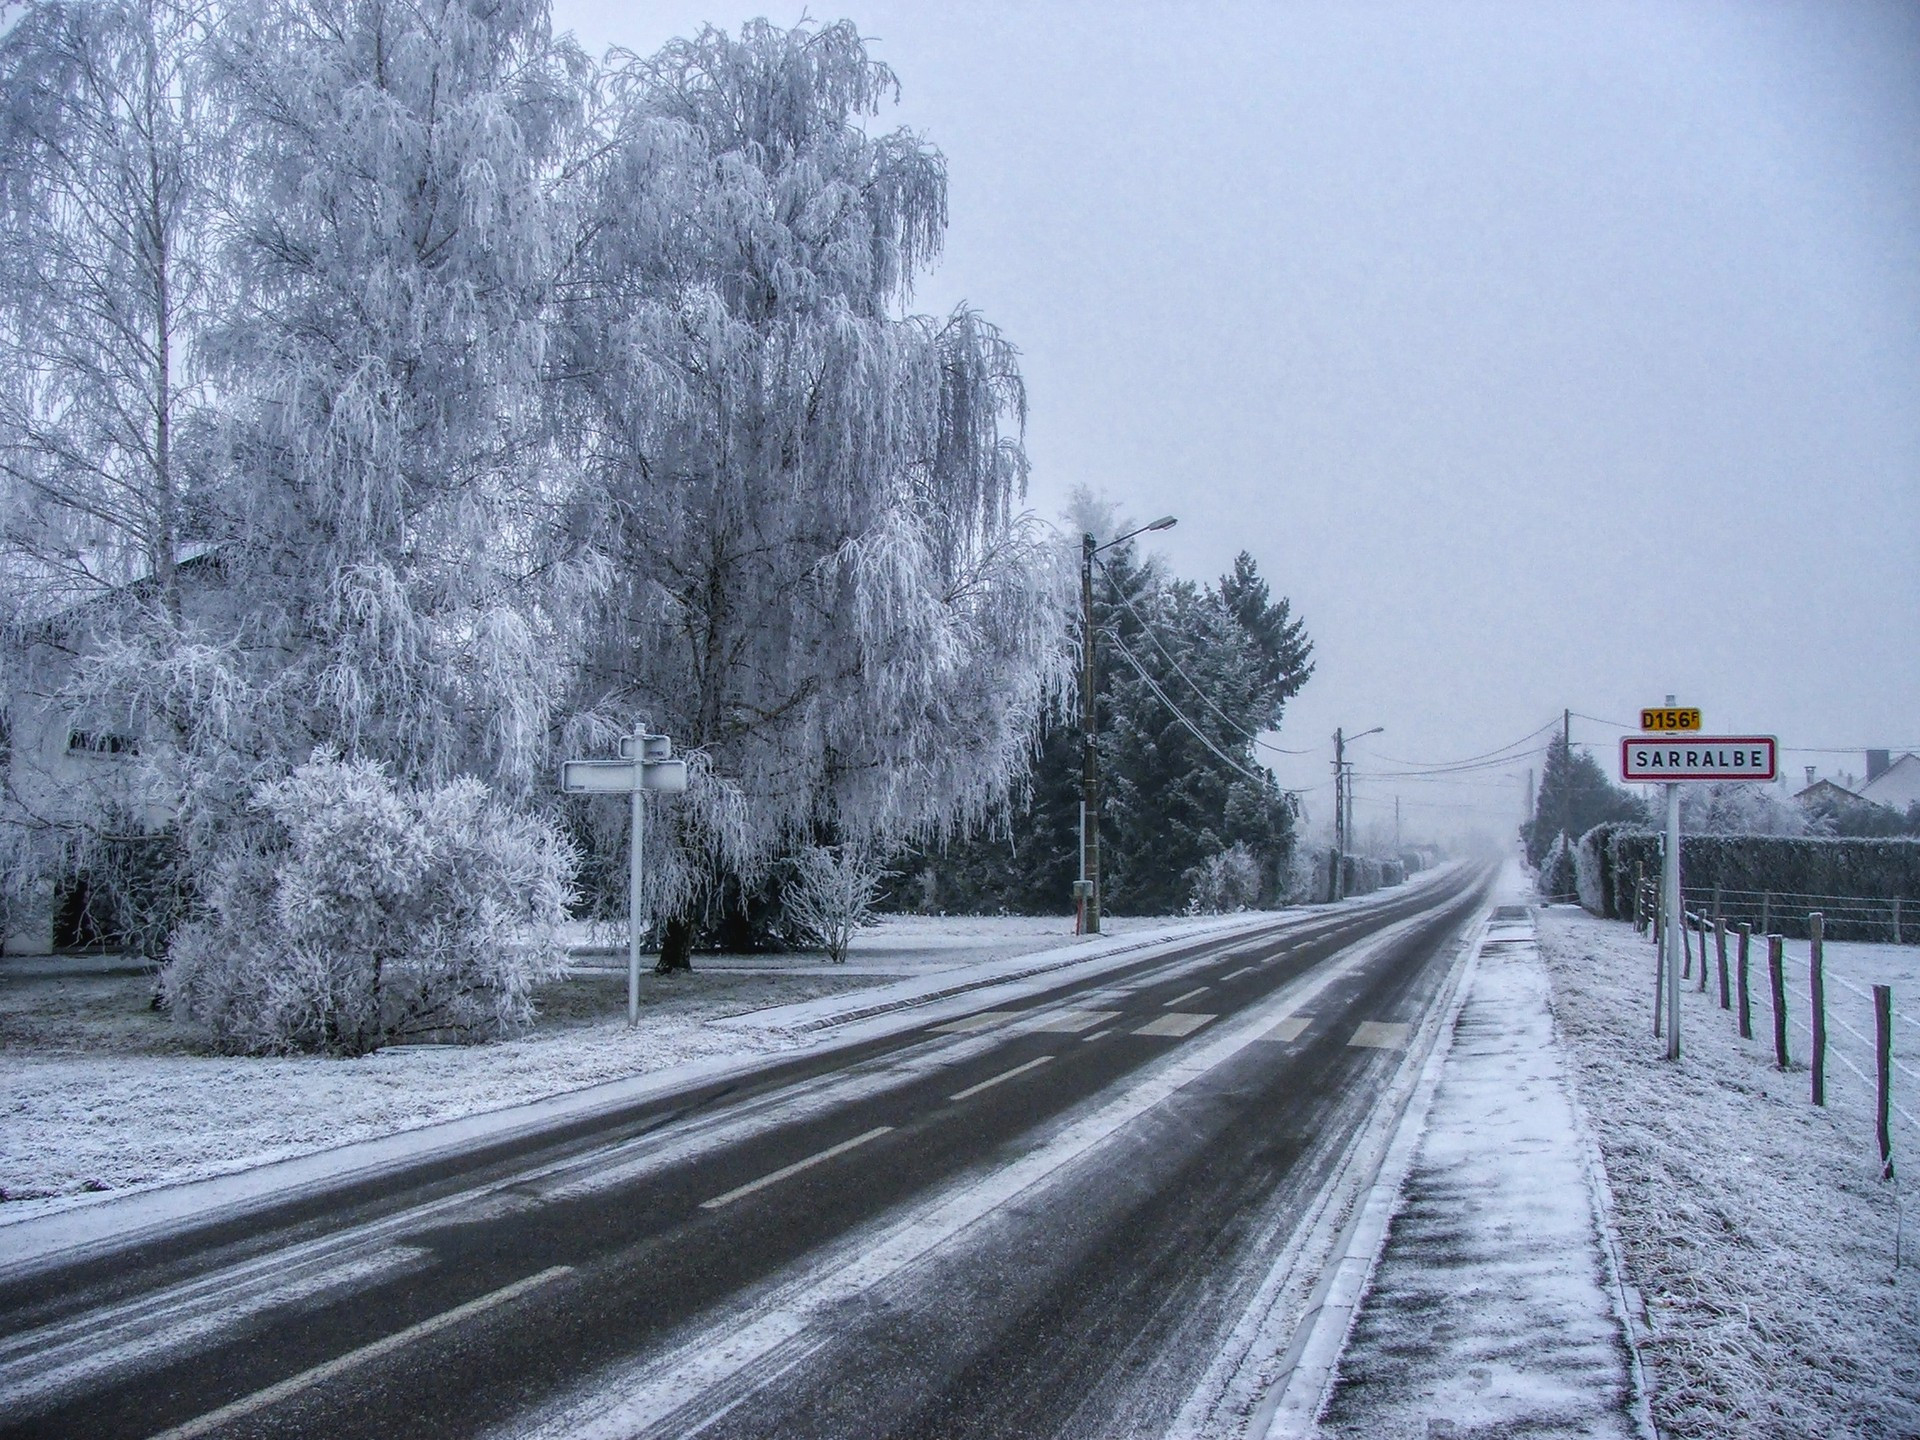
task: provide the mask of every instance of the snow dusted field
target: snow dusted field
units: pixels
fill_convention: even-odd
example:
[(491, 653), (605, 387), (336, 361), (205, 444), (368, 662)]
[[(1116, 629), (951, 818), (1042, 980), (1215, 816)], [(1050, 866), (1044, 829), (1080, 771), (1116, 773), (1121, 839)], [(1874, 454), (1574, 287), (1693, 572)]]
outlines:
[[(695, 956), (696, 974), (663, 979), (643, 970), (639, 1029), (625, 1026), (625, 960), (595, 956), (541, 994), (541, 1021), (524, 1037), (489, 1046), (389, 1049), (361, 1059), (217, 1057), (198, 1052), (190, 1034), (148, 1007), (151, 981), (89, 960), (7, 961), (0, 968), (0, 1096), (0, 1223), (82, 1202), (92, 1193), (179, 1183), (529, 1101), (698, 1059), (783, 1050), (805, 1038), (778, 1027), (715, 1024), (724, 1018), (1071, 944), (1071, 921), (1050, 917), (900, 917), (888, 917), (856, 938), (847, 965), (833, 966), (817, 955)], [(1121, 918), (1107, 923), (1115, 935), (1169, 924), (1164, 920)]]
[[(1717, 974), (1704, 996), (1690, 982), (1682, 1007), (1683, 1059), (1669, 1066), (1651, 1033), (1654, 951), (1628, 924), (1599, 921), (1571, 907), (1549, 907), (1540, 913), (1540, 945), (1553, 984), (1555, 1018), (1605, 1157), (1629, 1281), (1641, 1291), (1651, 1324), (1644, 1348), (1661, 1433), (1675, 1437), (1883, 1437), (1920, 1435), (1920, 1205), (1909, 1204), (1902, 1234), (1900, 1189), (1880, 1179), (1869, 1084), (1839, 1061), (1829, 1061), (1825, 1109), (1809, 1103), (1806, 941), (1787, 942), (1792, 1071), (1774, 1069), (1764, 945), (1753, 950), (1753, 1041), (1739, 1039), (1734, 1013), (1718, 1009)], [(1895, 1007), (1896, 1099), (1909, 1114), (1920, 1114), (1920, 1065), (1901, 1056), (1920, 1055), (1920, 948), (1835, 943), (1825, 948), (1832, 1049), (1872, 1075), (1871, 983), (1891, 983)], [(1896, 1162), (1920, 1179), (1920, 1129), (1896, 1117), (1893, 1140)]]

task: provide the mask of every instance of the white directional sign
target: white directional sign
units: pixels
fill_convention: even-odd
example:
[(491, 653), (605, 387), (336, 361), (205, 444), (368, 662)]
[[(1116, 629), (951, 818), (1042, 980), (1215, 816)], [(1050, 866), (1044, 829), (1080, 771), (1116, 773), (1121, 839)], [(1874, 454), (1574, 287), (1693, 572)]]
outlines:
[(1628, 736), (1621, 741), (1621, 775), (1628, 782), (1728, 781), (1772, 781), (1777, 772), (1777, 745), (1774, 736), (1720, 737), (1688, 736), (1683, 739)]
[(588, 759), (563, 762), (561, 781), (563, 791), (574, 793), (629, 793), (635, 789), (635, 765), (631, 760)]

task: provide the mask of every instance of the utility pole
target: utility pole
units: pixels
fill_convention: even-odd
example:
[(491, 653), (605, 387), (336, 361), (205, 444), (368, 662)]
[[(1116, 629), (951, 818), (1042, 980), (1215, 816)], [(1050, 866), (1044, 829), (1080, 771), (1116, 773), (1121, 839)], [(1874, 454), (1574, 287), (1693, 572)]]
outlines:
[(1337, 728), (1334, 734), (1335, 748), (1334, 771), (1335, 793), (1335, 851), (1331, 889), (1333, 900), (1342, 899), (1344, 863), (1346, 844), (1345, 830), (1346, 814), (1344, 799), (1345, 784), (1344, 771), (1344, 746), (1343, 729)]
[(1074, 885), (1081, 934), (1101, 934), (1100, 852), (1095, 645), (1093, 598), (1093, 570), (1096, 554), (1149, 531), (1164, 531), (1177, 523), (1176, 517), (1166, 516), (1101, 545), (1091, 533), (1083, 533), (1081, 578), (1083, 634), (1083, 774), (1082, 778), (1080, 879)]
[(1082, 558), (1083, 662), (1083, 759), (1081, 841), (1081, 882), (1077, 887), (1081, 912), (1081, 934), (1100, 934), (1097, 732), (1092, 567), (1097, 547), (1093, 534), (1083, 534)]
[(1401, 848), (1401, 803), (1400, 796), (1396, 793), (1395, 800), (1394, 825), (1394, 849), (1397, 856)]
[(1571, 770), (1570, 708), (1563, 708), (1563, 746), (1568, 773), (1563, 776), (1562, 801), (1561, 806), (1562, 814), (1561, 835), (1567, 835), (1570, 826)]

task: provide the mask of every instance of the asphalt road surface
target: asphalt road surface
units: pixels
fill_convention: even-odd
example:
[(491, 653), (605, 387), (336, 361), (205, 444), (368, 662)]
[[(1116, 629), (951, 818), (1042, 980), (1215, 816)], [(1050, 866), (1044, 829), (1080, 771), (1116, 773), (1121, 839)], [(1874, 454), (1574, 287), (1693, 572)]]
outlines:
[(1156, 948), (1137, 961), (981, 1012), (774, 1064), (746, 1076), (342, 1188), (286, 1200), (164, 1239), (0, 1282), (0, 1435), (77, 1437), (428, 1436), (984, 1437), (1157, 1435), (1202, 1432), (1222, 1353), (1375, 1106), (1484, 899), (1486, 875), (1461, 872), (1356, 907), (1281, 917), (1272, 927)]

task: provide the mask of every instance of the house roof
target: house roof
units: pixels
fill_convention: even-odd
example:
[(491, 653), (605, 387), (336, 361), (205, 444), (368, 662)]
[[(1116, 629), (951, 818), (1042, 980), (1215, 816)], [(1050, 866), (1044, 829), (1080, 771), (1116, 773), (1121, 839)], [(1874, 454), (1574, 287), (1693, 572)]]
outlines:
[(1819, 779), (1794, 794), (1793, 799), (1804, 806), (1820, 804), (1860, 804), (1861, 796), (1830, 780)]
[(1861, 798), (1903, 813), (1912, 805), (1920, 802), (1920, 757), (1910, 752), (1902, 755), (1859, 791)]

